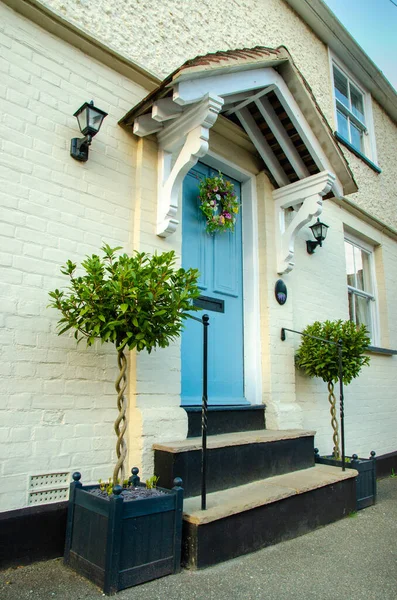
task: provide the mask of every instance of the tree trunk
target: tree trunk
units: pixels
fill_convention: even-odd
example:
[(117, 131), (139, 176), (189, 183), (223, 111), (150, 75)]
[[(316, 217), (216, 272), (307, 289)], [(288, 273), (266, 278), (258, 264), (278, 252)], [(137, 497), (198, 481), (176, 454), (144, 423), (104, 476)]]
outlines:
[(124, 350), (118, 350), (118, 358), (119, 374), (116, 380), (115, 387), (118, 395), (117, 400), (117, 405), (119, 413), (114, 425), (114, 429), (117, 436), (116, 451), (118, 459), (113, 474), (113, 483), (115, 484), (119, 481), (122, 486), (125, 477), (125, 470), (124, 463), (127, 453), (127, 448), (124, 436), (127, 426), (126, 415), (127, 401), (124, 395), (127, 385), (127, 377), (126, 373), (127, 369), (127, 359), (124, 353)]
[(329, 394), (328, 399), (330, 403), (331, 425), (333, 429), (333, 440), (334, 444), (333, 453), (335, 458), (339, 460), (340, 459), (339, 436), (338, 427), (338, 423), (336, 417), (336, 399), (334, 393), (334, 386), (333, 382), (328, 382), (328, 388)]

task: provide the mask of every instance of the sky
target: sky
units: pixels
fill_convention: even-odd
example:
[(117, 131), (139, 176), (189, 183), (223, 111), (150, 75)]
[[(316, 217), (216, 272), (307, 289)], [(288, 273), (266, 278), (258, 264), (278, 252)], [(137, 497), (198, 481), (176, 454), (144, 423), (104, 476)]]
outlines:
[(397, 91), (397, 0), (350, 0), (325, 0), (325, 2), (357, 42), (378, 67)]

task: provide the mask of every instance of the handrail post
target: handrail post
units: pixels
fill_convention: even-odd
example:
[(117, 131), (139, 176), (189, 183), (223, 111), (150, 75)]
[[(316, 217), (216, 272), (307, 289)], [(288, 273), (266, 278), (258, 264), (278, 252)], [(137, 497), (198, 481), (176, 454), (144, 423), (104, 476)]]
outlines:
[(337, 345), (338, 349), (339, 369), (339, 376), (340, 398), (340, 414), (341, 434), (342, 456), (342, 470), (345, 471), (345, 446), (344, 423), (344, 404), (343, 381), (343, 361), (342, 359), (343, 343), (340, 338)]
[(209, 317), (206, 313), (202, 318), (203, 328), (203, 383), (202, 406), (202, 449), (201, 472), (201, 510), (206, 510), (206, 478), (207, 456), (207, 422), (208, 400), (207, 390), (208, 376), (208, 335)]

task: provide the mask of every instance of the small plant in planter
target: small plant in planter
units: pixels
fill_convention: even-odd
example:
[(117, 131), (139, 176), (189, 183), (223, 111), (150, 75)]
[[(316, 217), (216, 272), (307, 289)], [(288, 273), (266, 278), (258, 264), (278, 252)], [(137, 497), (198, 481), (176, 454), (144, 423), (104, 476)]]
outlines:
[[(370, 341), (367, 330), (364, 325), (357, 327), (353, 322), (340, 320), (332, 321), (321, 322), (315, 322), (304, 329), (301, 343), (295, 358), (296, 366), (311, 377), (321, 377), (327, 384), (329, 393), (328, 398), (330, 403), (331, 423), (333, 429), (334, 455), (336, 459), (340, 459), (338, 424), (336, 416), (336, 401), (334, 393), (334, 384), (339, 378), (339, 367), (338, 342), (342, 342), (343, 384), (347, 385), (358, 376), (363, 366), (369, 365), (369, 357), (364, 355)], [(321, 341), (325, 339), (336, 343), (331, 344)]]
[[(123, 588), (174, 572), (180, 568), (180, 551), (183, 493), (180, 479), (175, 480), (173, 490), (156, 489), (157, 477), (152, 477), (145, 485), (140, 483), (137, 468), (132, 469), (132, 477), (125, 482), (125, 462), (127, 451), (124, 435), (127, 427), (126, 414), (127, 361), (125, 349), (150, 352), (154, 349), (166, 347), (180, 335), (184, 320), (194, 308), (191, 301), (200, 295), (197, 285), (198, 270), (175, 269), (175, 254), (171, 252), (150, 256), (136, 251), (133, 256), (115, 254), (121, 249), (103, 245), (103, 258), (93, 255), (82, 262), (83, 275), (76, 274), (77, 265), (69, 260), (60, 271), (69, 278), (69, 286), (65, 291), (57, 290), (50, 292), (51, 301), (50, 306), (59, 310), (63, 316), (58, 323), (60, 335), (72, 329), (77, 342), (84, 340), (90, 347), (96, 339), (115, 345), (119, 370), (116, 383), (118, 415), (115, 422), (117, 462), (110, 480), (97, 486), (82, 486), (79, 473), (74, 474), (70, 494), (65, 553), (65, 562), (103, 587), (105, 593), (113, 593)], [(125, 491), (119, 482), (127, 489), (144, 487), (155, 496), (130, 502), (124, 501)], [(169, 538), (150, 543), (152, 532), (167, 531)]]
[[(318, 449), (315, 449), (315, 462), (335, 466), (341, 466), (338, 426), (336, 415), (336, 401), (334, 393), (334, 384), (339, 378), (339, 362), (338, 343), (342, 342), (343, 384), (348, 384), (359, 375), (363, 366), (369, 365), (369, 357), (364, 355), (370, 341), (367, 330), (364, 325), (357, 327), (353, 322), (338, 320), (334, 321), (316, 322), (304, 329), (302, 341), (295, 358), (297, 367), (311, 377), (320, 377), (326, 382), (328, 387), (334, 447), (333, 456), (320, 456)], [(375, 452), (371, 451), (370, 459), (363, 459), (354, 454), (351, 458), (345, 457), (345, 466), (358, 470), (358, 476), (356, 482), (356, 504), (357, 510), (364, 508), (374, 503), (376, 498), (376, 465)], [(333, 341), (335, 344), (325, 343), (322, 339)]]

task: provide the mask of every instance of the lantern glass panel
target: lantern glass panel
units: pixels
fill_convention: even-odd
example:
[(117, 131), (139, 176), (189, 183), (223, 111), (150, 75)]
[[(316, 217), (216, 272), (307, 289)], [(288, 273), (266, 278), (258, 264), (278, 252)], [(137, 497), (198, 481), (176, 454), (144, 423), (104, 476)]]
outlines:
[(75, 115), (78, 121), (79, 127), (83, 135), (87, 135), (86, 134), (88, 130), (88, 105), (86, 102), (79, 110)]
[(101, 126), (103, 120), (105, 116), (105, 113), (97, 111), (94, 107), (90, 107), (88, 110), (88, 125), (89, 129), (93, 134), (93, 132), (97, 133), (99, 130)]

